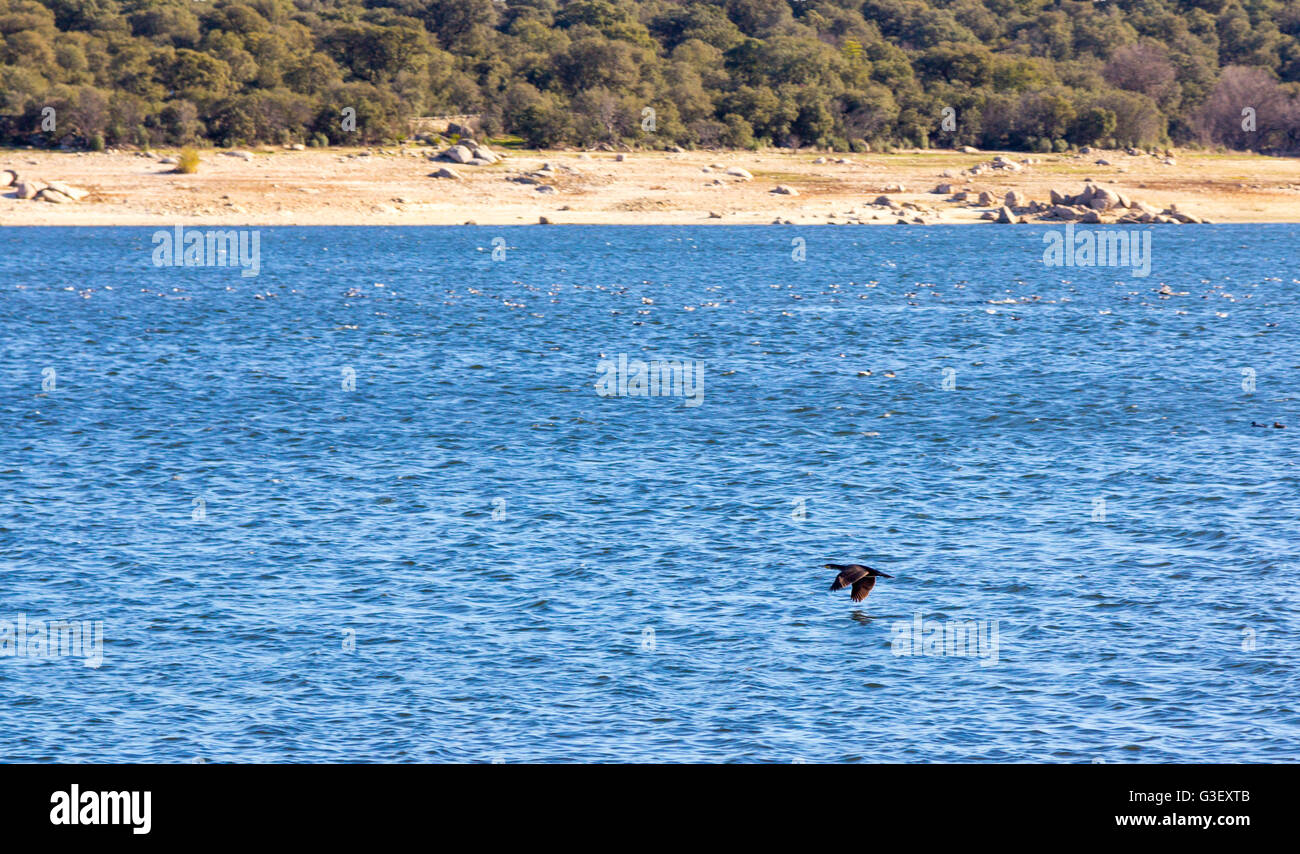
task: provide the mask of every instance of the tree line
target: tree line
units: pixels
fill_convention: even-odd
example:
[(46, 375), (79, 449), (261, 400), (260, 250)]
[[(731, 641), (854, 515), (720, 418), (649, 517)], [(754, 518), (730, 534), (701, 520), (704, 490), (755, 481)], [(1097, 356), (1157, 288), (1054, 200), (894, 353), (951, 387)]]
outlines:
[(405, 138), (410, 116), (479, 113), (485, 134), (518, 136), (530, 147), (617, 145), (722, 147), (813, 146), (842, 150), (969, 146), (1047, 152), (1085, 145), (1117, 147), (1197, 143), (1281, 153), (1300, 151), (1300, 0), (602, 0), (0, 0), (0, 142), (75, 147), (278, 143), (369, 144)]

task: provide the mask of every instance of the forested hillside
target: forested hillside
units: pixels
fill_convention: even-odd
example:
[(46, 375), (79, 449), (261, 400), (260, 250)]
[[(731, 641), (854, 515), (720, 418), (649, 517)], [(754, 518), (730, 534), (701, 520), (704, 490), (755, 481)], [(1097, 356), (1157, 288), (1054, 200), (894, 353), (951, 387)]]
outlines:
[[(1200, 143), (1287, 153), (1300, 148), (1300, 0), (679, 0), (112, 0), (0, 0), (0, 138), (11, 144), (116, 145), (379, 142), (404, 137), (411, 115), (481, 113), (485, 132), (517, 134), (533, 147), (625, 143), (648, 146), (959, 146), (1047, 151), (1094, 143), (1113, 146)], [(42, 130), (42, 116), (54, 118), (54, 130)], [(355, 109), (355, 131), (343, 117)]]

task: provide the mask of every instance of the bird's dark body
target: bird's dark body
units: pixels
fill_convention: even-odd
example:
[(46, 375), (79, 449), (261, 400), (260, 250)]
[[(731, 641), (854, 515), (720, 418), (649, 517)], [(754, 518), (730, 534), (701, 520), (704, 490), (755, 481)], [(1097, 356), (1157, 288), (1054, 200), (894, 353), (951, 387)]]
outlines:
[(838, 570), (839, 573), (830, 588), (831, 592), (851, 586), (851, 599), (855, 602), (860, 602), (866, 598), (874, 587), (877, 577), (891, 578), (893, 577), (868, 567), (856, 564), (843, 565), (839, 564), (825, 564), (826, 568)]

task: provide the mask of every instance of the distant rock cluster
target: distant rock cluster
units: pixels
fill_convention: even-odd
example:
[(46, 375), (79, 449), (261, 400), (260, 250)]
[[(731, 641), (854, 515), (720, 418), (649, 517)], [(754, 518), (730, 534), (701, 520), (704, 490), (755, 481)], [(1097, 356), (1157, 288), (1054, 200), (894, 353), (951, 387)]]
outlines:
[[(946, 202), (991, 209), (984, 212), (980, 219), (1001, 224), (1037, 222), (1077, 222), (1083, 224), (1193, 224), (1210, 222), (1180, 209), (1175, 204), (1161, 209), (1134, 199), (1119, 191), (1097, 185), (1089, 181), (1079, 193), (1069, 193), (1055, 189), (1050, 190), (1050, 200), (1033, 202), (1022, 190), (1011, 190), (1000, 197), (987, 190), (980, 191), (952, 183), (940, 183), (931, 190), (931, 194), (947, 196)], [(909, 202), (899, 202), (887, 195), (879, 195), (870, 202), (873, 207), (888, 209), (888, 213), (899, 218), (899, 224), (926, 224), (930, 221), (916, 214), (941, 216), (941, 208)], [(887, 193), (904, 191), (901, 185), (887, 185), (885, 189)]]
[(483, 166), (495, 164), (506, 156), (493, 152), (485, 145), (477, 142), (472, 139), (458, 141), (433, 158), (463, 165)]
[[(507, 158), (508, 155), (491, 151), (486, 145), (471, 139), (461, 139), (436, 155), (431, 155), (430, 159), (468, 166), (486, 166), (496, 164)], [(457, 180), (462, 179), (462, 175), (451, 167), (443, 167), (430, 174), (430, 177)]]
[(17, 199), (42, 201), (59, 204), (79, 202), (91, 193), (87, 190), (58, 181), (47, 182), (34, 179), (23, 179), (13, 170), (0, 170), (0, 188), (12, 188), (12, 196)]
[(1019, 192), (1009, 192), (1004, 199), (1004, 206), (996, 217), (997, 222), (1016, 222), (1009, 215), (1024, 213), (1035, 215), (1041, 220), (1072, 221), (1088, 224), (1111, 222), (1118, 224), (1194, 224), (1208, 222), (1203, 219), (1179, 210), (1174, 204), (1162, 210), (1129, 197), (1119, 191), (1087, 183), (1081, 193), (1071, 194), (1052, 188), (1049, 202), (1030, 202)]
[(997, 155), (991, 160), (985, 163), (976, 164), (962, 173), (971, 176), (978, 176), (983, 174), (1001, 171), (1003, 172), (1018, 173), (1037, 162), (1034, 158), (1027, 158), (1018, 162), (1004, 155)]

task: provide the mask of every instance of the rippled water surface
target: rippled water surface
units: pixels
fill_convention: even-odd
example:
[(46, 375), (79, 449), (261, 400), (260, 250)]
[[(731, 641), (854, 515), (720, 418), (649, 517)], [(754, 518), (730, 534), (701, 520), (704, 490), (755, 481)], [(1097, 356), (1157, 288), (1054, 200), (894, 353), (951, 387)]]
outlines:
[[(1155, 227), (1151, 276), (1120, 269), (1044, 267), (1042, 228), (262, 228), (260, 276), (222, 268), (155, 268), (150, 229), (8, 229), (0, 234), (0, 620), (102, 620), (103, 662), (12, 654), (0, 658), (0, 759), (8, 761), (809, 761), (1256, 762), (1300, 759), (1298, 436), (1300, 228)], [(597, 395), (598, 361), (619, 356), (701, 361), (702, 401)], [(978, 655), (901, 655), (900, 636), (919, 620), (922, 628), (984, 621)], [(891, 573), (863, 604), (829, 591), (827, 563), (857, 561)]]

